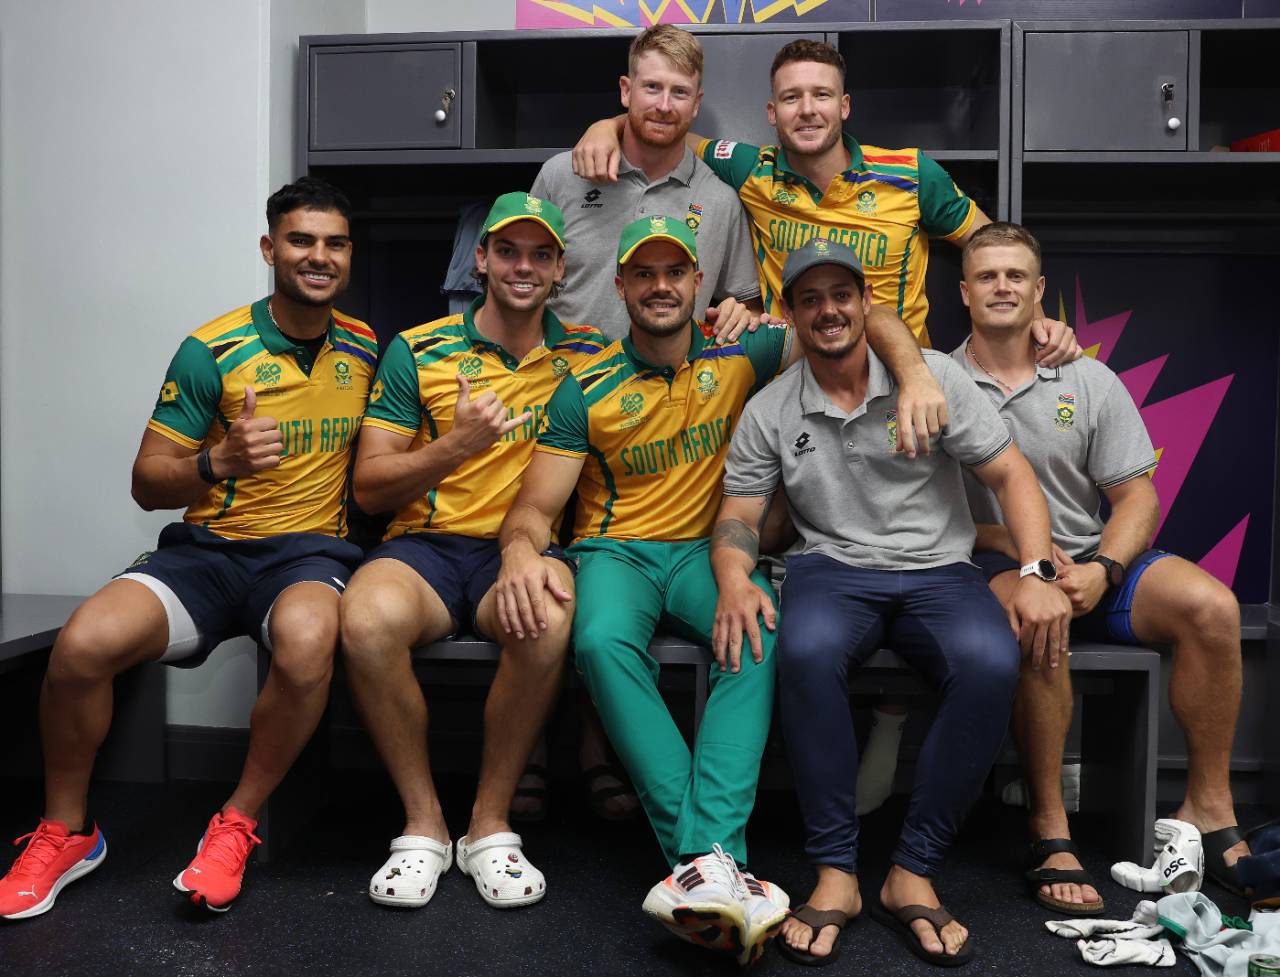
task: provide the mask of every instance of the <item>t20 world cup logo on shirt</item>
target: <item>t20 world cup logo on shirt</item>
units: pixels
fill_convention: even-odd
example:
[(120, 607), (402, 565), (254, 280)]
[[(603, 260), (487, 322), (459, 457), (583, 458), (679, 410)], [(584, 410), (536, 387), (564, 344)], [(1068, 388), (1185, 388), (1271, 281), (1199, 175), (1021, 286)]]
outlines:
[(642, 395), (638, 393), (629, 393), (622, 396), (619, 401), (619, 407), (623, 414), (628, 417), (635, 417), (640, 414), (643, 408), (644, 400)]

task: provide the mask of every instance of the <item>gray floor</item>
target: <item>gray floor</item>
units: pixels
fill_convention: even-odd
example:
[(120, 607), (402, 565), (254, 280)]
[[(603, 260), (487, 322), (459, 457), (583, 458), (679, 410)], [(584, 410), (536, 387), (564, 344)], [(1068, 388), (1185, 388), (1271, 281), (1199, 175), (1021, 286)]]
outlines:
[[(386, 841), (400, 829), (394, 797), (380, 777), (345, 774), (305, 831), (279, 858), (264, 866), (251, 863), (243, 896), (226, 915), (193, 909), (174, 893), (169, 881), (188, 861), (207, 818), (226, 795), (224, 787), (182, 783), (159, 788), (103, 784), (94, 793), (95, 815), (107, 834), (110, 854), (102, 869), (64, 891), (53, 911), (39, 918), (0, 926), (0, 975), (26, 975), (405, 975), (437, 977), (538, 974), (657, 975), (734, 974), (736, 964), (672, 938), (638, 909), (647, 888), (665, 873), (645, 823), (604, 824), (585, 811), (574, 784), (555, 784), (549, 820), (524, 830), (527, 852), (549, 877), (549, 895), (536, 907), (499, 913), (483, 905), (469, 880), (455, 871), (444, 877), (432, 904), (419, 911), (389, 910), (372, 904), (364, 893), (368, 878), (385, 856)], [(980, 958), (960, 972), (969, 975), (1080, 975), (1086, 972), (1072, 942), (1051, 936), (1041, 926), (1046, 915), (1023, 894), (1017, 870), (1024, 837), (1018, 813), (987, 799), (975, 810), (938, 886), (945, 902), (972, 930)], [(801, 903), (812, 879), (800, 851), (800, 823), (790, 794), (765, 792), (751, 826), (752, 869), (779, 882)], [(888, 932), (868, 918), (855, 923), (845, 935), (843, 957), (824, 973), (918, 975), (939, 973), (906, 953)], [(878, 884), (907, 799), (899, 797), (864, 822), (864, 880)], [(39, 809), (36, 782), (0, 780), (0, 832), (10, 839), (31, 829)], [(1111, 883), (1099, 846), (1082, 823), (1085, 856), (1116, 916), (1127, 916), (1139, 897)], [(450, 823), (457, 834), (465, 830), (470, 784), (453, 779), (442, 785)], [(753, 975), (798, 974), (803, 970), (769, 951)], [(1243, 903), (1212, 887), (1207, 892), (1231, 912), (1246, 910)], [(1246, 825), (1262, 819), (1263, 811), (1241, 810)], [(1166, 974), (1194, 973), (1185, 961)], [(1147, 972), (1125, 967), (1116, 974)]]

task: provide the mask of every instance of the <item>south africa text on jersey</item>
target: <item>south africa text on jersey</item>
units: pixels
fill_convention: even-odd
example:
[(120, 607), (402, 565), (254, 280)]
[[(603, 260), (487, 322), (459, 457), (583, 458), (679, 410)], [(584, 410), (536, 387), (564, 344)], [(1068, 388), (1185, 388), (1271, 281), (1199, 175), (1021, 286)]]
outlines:
[(884, 267), (887, 259), (888, 237), (882, 233), (857, 229), (826, 227), (820, 225), (777, 218), (769, 221), (769, 250), (785, 254), (802, 247), (812, 238), (821, 237), (846, 245), (856, 252), (863, 266)]
[(689, 464), (714, 458), (729, 441), (734, 420), (732, 413), (708, 422), (695, 424), (680, 430), (674, 436), (623, 448), (620, 452), (624, 477), (660, 473), (683, 464)]
[(362, 415), (327, 417), (317, 419), (309, 418), (298, 418), (280, 421), (278, 425), (283, 441), (282, 458), (299, 454), (340, 452), (348, 449), (359, 428)]

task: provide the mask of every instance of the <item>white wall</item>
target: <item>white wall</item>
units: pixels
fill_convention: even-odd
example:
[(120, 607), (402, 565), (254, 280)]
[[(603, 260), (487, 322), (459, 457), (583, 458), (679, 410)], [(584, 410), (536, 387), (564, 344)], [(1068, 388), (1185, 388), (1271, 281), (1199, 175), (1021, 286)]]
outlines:
[(478, 30), (509, 30), (515, 27), (515, 0), (367, 0), (367, 29), (369, 33), (392, 32), (424, 32)]
[[(205, 321), (265, 294), (270, 282), (256, 246), (268, 193), (292, 177), (293, 75), (298, 34), (364, 30), (363, 0), (223, 0), (215, 5), (159, 0), (41, 0), (0, 0), (0, 573), (9, 592), (87, 594), (153, 544), (157, 532), (174, 513), (141, 513), (129, 496), (130, 465), (169, 358), (185, 334)], [(201, 725), (246, 726), (255, 686), (251, 645), (243, 641), (224, 645), (201, 670), (169, 673), (169, 721)]]

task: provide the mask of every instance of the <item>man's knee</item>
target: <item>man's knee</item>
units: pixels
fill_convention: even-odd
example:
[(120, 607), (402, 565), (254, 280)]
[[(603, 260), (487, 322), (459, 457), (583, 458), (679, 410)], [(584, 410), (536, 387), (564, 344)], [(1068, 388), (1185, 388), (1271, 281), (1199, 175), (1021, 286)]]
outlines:
[(271, 642), (273, 670), (280, 679), (299, 689), (314, 689), (328, 683), (332, 673), (334, 655), (339, 633), (338, 606), (336, 600), (297, 599), (287, 600), (287, 590), (271, 611), (268, 627)]
[(555, 671), (562, 667), (567, 655), (572, 623), (572, 603), (566, 605), (553, 598), (548, 597), (544, 610), (546, 626), (536, 638), (517, 638), (513, 635), (504, 635), (499, 632), (498, 641), (505, 655), (514, 655), (521, 665), (541, 671)]
[(406, 590), (396, 585), (355, 587), (354, 582), (341, 601), (340, 630), (344, 659), (349, 666), (358, 669), (381, 661), (398, 646), (406, 646), (413, 640), (404, 636), (418, 633), (422, 628), (420, 615)]
[(94, 682), (110, 678), (145, 660), (157, 658), (163, 654), (168, 634), (167, 619), (160, 613), (152, 634), (144, 635), (140, 644), (129, 638), (136, 630), (136, 622), (126, 621), (117, 611), (100, 603), (94, 607), (80, 608), (61, 630), (51, 652), (48, 670), (49, 680), (55, 682)]
[[(1005, 625), (1007, 633), (986, 629), (958, 628), (948, 637), (945, 649), (951, 684), (960, 685), (971, 693), (988, 696), (994, 701), (1010, 701), (1019, 682), (1020, 672), (1026, 660), (1011, 632)], [(1066, 669), (1065, 648), (1061, 654), (1059, 668)], [(1047, 670), (1047, 658), (1039, 666)]]
[(845, 662), (850, 650), (850, 635), (831, 616), (823, 614), (795, 614), (790, 612), (783, 618), (777, 644), (778, 669), (786, 675), (801, 678), (821, 676), (834, 676), (843, 671)]
[(1185, 629), (1190, 634), (1206, 637), (1225, 638), (1235, 642), (1239, 638), (1240, 614), (1238, 601), (1232, 591), (1207, 573), (1197, 574), (1196, 582), (1184, 591), (1181, 602), (1185, 609), (1182, 615)]

